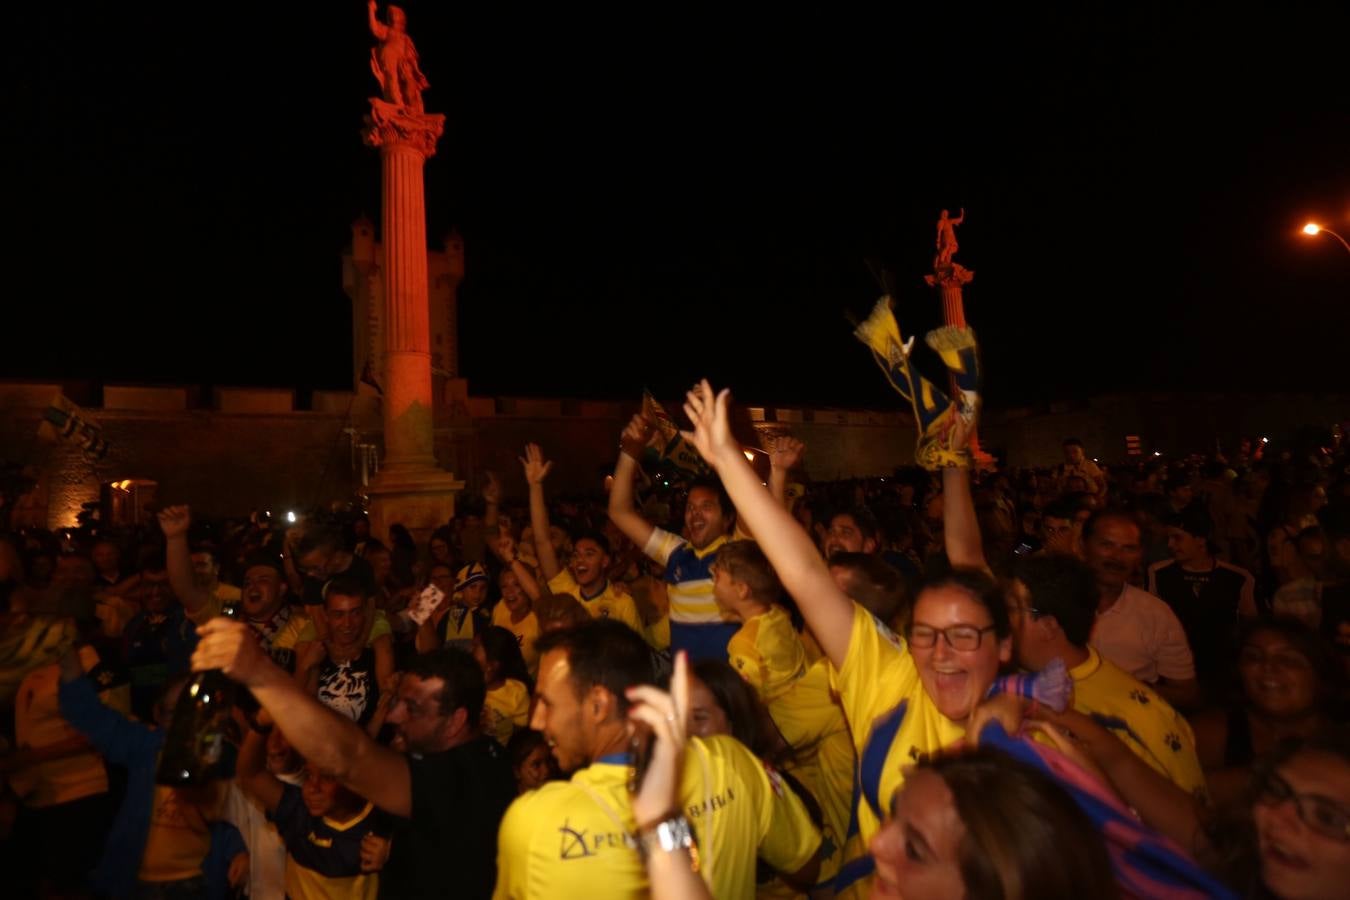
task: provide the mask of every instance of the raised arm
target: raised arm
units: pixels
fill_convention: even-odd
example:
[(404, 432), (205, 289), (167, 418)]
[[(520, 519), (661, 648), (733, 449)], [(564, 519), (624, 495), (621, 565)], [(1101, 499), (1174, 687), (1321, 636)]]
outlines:
[(412, 814), (411, 777), (407, 761), (402, 755), (373, 741), (358, 725), (321, 705), (315, 698), (306, 695), (293, 678), (269, 660), (246, 623), (216, 617), (199, 629), (200, 641), (191, 661), (194, 672), (218, 668), (231, 678), (248, 688), (299, 753), (322, 770), (332, 773), (343, 785), (389, 812), (406, 818)]
[(485, 472), (486, 482), (482, 490), (485, 506), (483, 524), (485, 533), (495, 532), (498, 527), (500, 496), (500, 483), (494, 472)]
[(266, 736), (250, 728), (245, 730), (244, 739), (240, 747), (236, 764), (236, 778), (241, 789), (258, 801), (269, 814), (274, 813), (280, 803), (283, 793), (283, 784), (266, 769)]
[(542, 593), (540, 587), (529, 567), (518, 558), (515, 539), (509, 534), (502, 531), (496, 540), (487, 542), (489, 549), (496, 555), (503, 565), (515, 574), (523, 590), (532, 602), (538, 602)]
[(637, 511), (634, 500), (633, 481), (638, 468), (638, 459), (652, 436), (654, 430), (650, 421), (640, 413), (632, 418), (621, 435), (620, 444), (621, 450), (616, 466), (608, 504), (608, 515), (618, 528), (641, 550), (646, 547), (654, 531), (654, 526)]
[(1052, 724), (1059, 731), (1044, 731), (1054, 743), (1062, 745), (1064, 737), (1068, 738), (1071, 746), (1086, 755), (1099, 769), (1126, 804), (1136, 812), (1144, 823), (1171, 838), (1193, 853), (1200, 850), (1204, 837), (1201, 827), (1199, 806), (1196, 800), (1146, 763), (1121, 742), (1115, 735), (1088, 716), (1071, 709), (1059, 714), (1042, 707), (1036, 712), (1036, 717)]
[(187, 534), (190, 526), (190, 508), (185, 505), (165, 507), (157, 516), (166, 541), (166, 566), (170, 585), (190, 618), (209, 605), (214, 598), (206, 591), (196, 585), (192, 568)]
[(789, 476), (792, 469), (799, 465), (804, 454), (806, 445), (801, 441), (789, 435), (784, 435), (770, 439), (768, 443), (770, 466), (769, 489), (775, 500), (791, 511), (786, 492)]
[[(972, 494), (970, 469), (950, 467), (943, 470), (943, 534), (946, 553), (952, 566), (974, 568), (990, 571), (984, 552)], [(975, 428), (975, 419), (955, 415), (951, 443), (953, 450), (966, 451)]]
[(836, 584), (810, 537), (761, 484), (731, 433), (729, 423), (729, 390), (716, 395), (706, 380), (688, 394), (685, 409), (695, 429), (684, 435), (718, 473), (739, 514), (753, 531), (760, 546), (778, 574), (785, 589), (796, 599), (807, 623), (836, 668), (842, 668), (853, 627), (854, 603)]
[(546, 460), (538, 444), (528, 443), (525, 449), (525, 456), (520, 459), (528, 486), (531, 526), (533, 531), (537, 557), (545, 580), (550, 580), (558, 574), (560, 567), (551, 538), (551, 531), (543, 488), (543, 482), (551, 470), (552, 462)]
[(376, 0), (368, 0), (368, 23), (373, 36), (378, 40), (383, 41), (387, 38), (389, 30), (387, 26), (380, 22), (376, 14), (377, 5)]

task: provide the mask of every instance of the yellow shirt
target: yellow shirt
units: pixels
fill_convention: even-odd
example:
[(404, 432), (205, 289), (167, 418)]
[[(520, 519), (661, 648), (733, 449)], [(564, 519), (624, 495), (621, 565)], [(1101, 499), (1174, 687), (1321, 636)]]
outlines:
[(518, 680), (507, 678), (501, 686), (486, 692), (483, 710), (483, 727), (485, 732), (495, 738), (503, 747), (509, 741), (515, 729), (527, 727), (530, 709), (530, 693), (526, 686)]
[(715, 601), (711, 568), (718, 551), (729, 539), (722, 535), (701, 549), (696, 549), (681, 536), (656, 527), (643, 550), (647, 556), (666, 566), (664, 579), (668, 586), (669, 616), (672, 621), (688, 624), (721, 624), (727, 618)]
[(770, 715), (786, 742), (794, 748), (795, 761), (788, 769), (811, 793), (821, 808), (823, 819), (820, 883), (832, 879), (842, 863), (844, 846), (852, 810), (856, 763), (853, 741), (842, 710), (831, 689), (828, 661), (821, 661), (809, 667), (804, 675), (778, 697), (767, 704)]
[(593, 618), (610, 618), (624, 623), (643, 635), (643, 627), (634, 602), (631, 596), (617, 592), (612, 583), (607, 580), (603, 591), (595, 597), (587, 598), (583, 596), (579, 585), (569, 569), (563, 568), (548, 584), (549, 590), (554, 593), (572, 595), (584, 606)]
[(224, 792), (218, 784), (205, 790), (204, 803), (194, 802), (185, 790), (157, 785), (154, 790), (151, 821), (138, 875), (141, 880), (155, 882), (183, 880), (201, 874), (203, 862), (211, 846), (210, 822), (219, 817), (218, 809), (222, 804)]
[[(374, 613), (373, 624), (365, 646), (371, 646), (376, 639), (384, 635), (390, 635), (392, 630), (385, 611), (376, 609)], [(314, 641), (318, 639), (318, 630), (313, 620), (306, 615), (299, 624), (295, 637), (296, 642)]]
[(964, 736), (964, 726), (945, 717), (924, 690), (915, 664), (902, 639), (855, 602), (853, 624), (844, 665), (836, 674), (839, 696), (858, 753), (859, 793), (857, 808), (860, 844), (864, 849), (878, 830), (894, 793), (904, 781), (904, 768), (926, 755), (953, 744)]
[[(647, 897), (648, 887), (645, 869), (635, 848), (634, 825), (626, 784), (629, 766), (621, 760), (606, 758), (576, 773), (569, 782), (552, 782), (515, 800), (500, 826), (496, 898), (530, 898), (586, 897), (590, 900)], [(780, 871), (794, 872), (810, 862), (821, 839), (800, 800), (735, 739), (720, 737), (689, 739), (682, 782), (684, 811), (697, 835), (703, 876), (718, 900), (748, 900), (755, 895), (756, 857)]]
[(1090, 716), (1109, 729), (1138, 756), (1179, 787), (1202, 800), (1207, 798), (1206, 780), (1196, 752), (1194, 737), (1189, 723), (1153, 690), (1099, 655), (1095, 649), (1089, 647), (1089, 659), (1069, 671), (1074, 683), (1074, 709)]
[(775, 604), (766, 612), (748, 619), (729, 641), (727, 647), (729, 662), (754, 689), (763, 702), (770, 703), (785, 692), (804, 675), (807, 667), (805, 651), (786, 611)]
[(660, 618), (643, 629), (643, 635), (648, 644), (653, 648), (659, 651), (669, 650), (670, 646), (670, 620), (667, 614)]
[[(28, 808), (44, 808), (103, 793), (108, 790), (108, 780), (103, 761), (96, 751), (89, 749), (83, 752), (26, 766), (9, 773), (9, 783)], [(54, 663), (31, 670), (22, 680), (15, 698), (14, 714), (16, 747), (21, 750), (39, 749), (82, 736), (61, 715), (58, 696), (60, 677), (60, 665)], [(130, 692), (127, 683), (109, 689), (103, 684), (97, 685), (104, 704), (126, 715), (130, 713)], [(92, 647), (86, 646), (79, 650), (80, 661), (86, 673), (95, 668), (100, 659)]]
[(493, 611), (492, 624), (507, 629), (515, 636), (523, 658), (531, 677), (535, 677), (537, 673), (539, 655), (534, 646), (539, 634), (539, 626), (537, 618), (534, 613), (530, 612), (518, 622), (513, 622), (511, 613), (504, 602), (499, 602)]

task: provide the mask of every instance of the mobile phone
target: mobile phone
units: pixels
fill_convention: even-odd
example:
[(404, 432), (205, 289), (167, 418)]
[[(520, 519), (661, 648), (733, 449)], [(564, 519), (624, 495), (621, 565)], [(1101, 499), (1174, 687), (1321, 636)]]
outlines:
[(630, 793), (636, 794), (640, 789), (650, 763), (654, 740), (652, 732), (649, 726), (641, 722), (636, 722), (629, 743), (629, 751), (631, 760), (629, 769), (627, 786)]

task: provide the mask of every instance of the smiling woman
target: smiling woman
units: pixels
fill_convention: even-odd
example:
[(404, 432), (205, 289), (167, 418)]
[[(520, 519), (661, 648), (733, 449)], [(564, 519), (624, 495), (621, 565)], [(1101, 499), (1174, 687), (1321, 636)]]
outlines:
[(876, 867), (873, 897), (931, 898), (994, 897), (1015, 900), (1032, 896), (1046, 900), (1083, 897), (1112, 898), (1118, 893), (1108, 854), (1096, 827), (1064, 789), (1044, 774), (995, 750), (981, 749), (940, 755), (917, 766), (893, 798), (890, 816), (869, 845)]

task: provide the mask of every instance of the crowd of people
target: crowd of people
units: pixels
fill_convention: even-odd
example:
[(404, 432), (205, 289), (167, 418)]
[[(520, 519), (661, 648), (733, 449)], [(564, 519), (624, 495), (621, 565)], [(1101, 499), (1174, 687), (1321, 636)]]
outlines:
[[(547, 449), (529, 444), (520, 459), (524, 490), (509, 497), (497, 472), (422, 544), (403, 526), (375, 535), (359, 507), (316, 510), (286, 528), (257, 512), (248, 519), (200, 521), (185, 504), (163, 507), (142, 527), (10, 532), (0, 539), (1, 852), (8, 896), (141, 898), (608, 897), (811, 897), (1004, 898), (1265, 896), (1293, 900), (1344, 896), (1350, 868), (1350, 454), (1337, 440), (1245, 445), (1233, 454), (1100, 467), (1072, 437), (1055, 467), (1009, 469), (971, 459), (967, 420), (952, 440), (967, 465), (903, 469), (873, 479), (810, 483), (808, 447), (785, 433), (769, 440), (767, 482), (730, 432), (729, 397), (702, 383), (687, 395), (685, 440), (703, 464), (688, 473), (660, 460), (654, 422), (638, 413), (623, 431), (611, 478), (592, 496), (549, 497)], [(239, 687), (219, 779), (191, 789), (156, 783), (155, 771), (179, 696), (194, 671), (221, 670)]]

